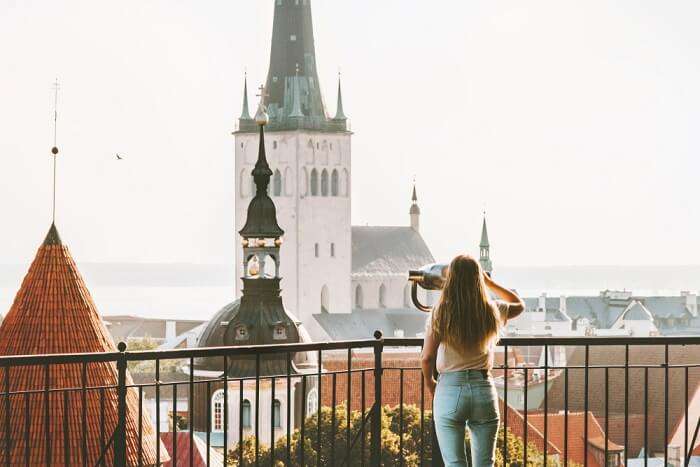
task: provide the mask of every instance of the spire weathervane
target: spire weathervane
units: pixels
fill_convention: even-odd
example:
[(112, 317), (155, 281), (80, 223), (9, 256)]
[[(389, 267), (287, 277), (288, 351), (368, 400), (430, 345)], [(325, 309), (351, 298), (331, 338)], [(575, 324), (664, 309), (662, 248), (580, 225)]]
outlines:
[(53, 85), (54, 93), (54, 138), (53, 145), (51, 152), (53, 159), (53, 185), (52, 208), (52, 223), (55, 223), (56, 201), (56, 176), (57, 156), (59, 152), (57, 145), (57, 116), (58, 94), (60, 87), (57, 77)]

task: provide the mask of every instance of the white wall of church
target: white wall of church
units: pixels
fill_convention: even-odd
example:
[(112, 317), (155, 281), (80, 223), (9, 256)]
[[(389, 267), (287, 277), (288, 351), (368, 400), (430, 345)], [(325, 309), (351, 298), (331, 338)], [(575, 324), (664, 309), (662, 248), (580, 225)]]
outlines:
[[(350, 275), (351, 271), (351, 223), (350, 219), (351, 165), (351, 133), (324, 133), (300, 131), (266, 132), (265, 143), (268, 163), (275, 174), (271, 180), (270, 193), (277, 207), (278, 221), (285, 233), (281, 253), (282, 294), (285, 308), (302, 320), (312, 333), (315, 322), (310, 316), (322, 311), (322, 294), (326, 302), (324, 308), (331, 313), (349, 313), (351, 309)], [(258, 133), (237, 133), (235, 139), (236, 201), (235, 205), (236, 233), (236, 259), (237, 277), (235, 289), (238, 297), (242, 288), (242, 252), (238, 232), (244, 225), (249, 201), (254, 194), (251, 173), (258, 156)]]
[[(410, 284), (407, 280), (407, 275), (389, 276), (377, 276), (353, 276), (351, 288), (352, 292), (352, 307), (355, 309), (391, 309), (412, 308), (414, 307), (410, 297)], [(420, 288), (418, 290), (418, 297), (422, 304), (429, 306), (434, 304), (436, 299), (436, 294)]]

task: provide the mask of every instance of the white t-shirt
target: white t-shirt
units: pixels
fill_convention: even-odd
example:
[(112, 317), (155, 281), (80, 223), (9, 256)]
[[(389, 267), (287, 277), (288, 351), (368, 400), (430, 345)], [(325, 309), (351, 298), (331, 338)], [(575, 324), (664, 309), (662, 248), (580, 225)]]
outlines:
[[(484, 369), (488, 370), (492, 368), (494, 357), (494, 348), (496, 341), (495, 337), (484, 352), (472, 349), (456, 349), (444, 342), (440, 342), (437, 353), (436, 362), (436, 368), (439, 373), (443, 373), (473, 369)], [(503, 324), (508, 319), (508, 303), (498, 300), (492, 302), (497, 308)], [(432, 332), (433, 311), (426, 323), (426, 335)]]

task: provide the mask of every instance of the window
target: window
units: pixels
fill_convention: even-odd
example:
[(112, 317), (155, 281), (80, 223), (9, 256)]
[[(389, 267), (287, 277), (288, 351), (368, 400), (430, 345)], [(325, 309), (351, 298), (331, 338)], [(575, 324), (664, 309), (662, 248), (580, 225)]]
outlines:
[(335, 245), (336, 244), (332, 243), (330, 245), (330, 255), (331, 257), (335, 257)]
[(275, 170), (273, 178), (273, 195), (276, 196), (281, 196), (282, 194), (282, 175), (280, 171), (279, 170)]
[(290, 41), (295, 42), (296, 40), (296, 35), (290, 35)]
[(239, 325), (235, 327), (234, 333), (235, 337), (235, 340), (247, 340), (249, 336), (248, 335), (247, 327), (244, 325)]
[(356, 288), (355, 289), (355, 308), (360, 309), (364, 308), (363, 307), (363, 291), (361, 285), (358, 284)]
[(329, 176), (328, 172), (325, 168), (322, 172), (321, 179), (321, 193), (324, 197), (329, 195)]
[(338, 170), (334, 169), (331, 176), (331, 195), (335, 197), (339, 195), (339, 179)]
[(318, 409), (318, 401), (317, 390), (314, 388), (308, 392), (307, 399), (307, 416), (309, 416), (317, 413)]
[(320, 257), (319, 256), (319, 245), (320, 244), (316, 243), (314, 245), (314, 253), (316, 258)]
[(281, 428), (281, 402), (277, 399), (276, 398), (273, 402), (273, 427), (276, 428)]
[(411, 298), (411, 284), (406, 284), (404, 288), (404, 295), (403, 300), (405, 309), (406, 308), (411, 308), (412, 301)]
[(287, 330), (285, 325), (281, 324), (278, 324), (274, 326), (273, 333), (273, 339), (276, 340), (285, 340), (287, 337)]
[(274, 141), (273, 142), (273, 149), (277, 149), (278, 148), (278, 144), (276, 140)]
[(249, 400), (245, 399), (242, 403), (241, 408), (241, 423), (244, 428), (250, 428), (252, 424), (251, 423), (251, 404)]
[(381, 308), (385, 308), (386, 306), (386, 288), (384, 284), (381, 284), (379, 290), (379, 307)]
[(318, 173), (316, 169), (315, 168), (311, 171), (310, 180), (310, 186), (311, 196), (318, 196)]
[(316, 146), (317, 151), (319, 148), (320, 150), (320, 145), (317, 141)]
[(223, 410), (224, 400), (224, 390), (217, 390), (212, 397), (212, 431), (219, 432), (223, 431), (224, 414)]
[(350, 184), (349, 173), (347, 169), (343, 169), (343, 178), (342, 182), (343, 182), (342, 196), (348, 197), (350, 192)]
[(325, 284), (321, 291), (321, 312), (324, 313), (328, 313), (330, 308), (329, 303), (329, 292), (328, 288)]

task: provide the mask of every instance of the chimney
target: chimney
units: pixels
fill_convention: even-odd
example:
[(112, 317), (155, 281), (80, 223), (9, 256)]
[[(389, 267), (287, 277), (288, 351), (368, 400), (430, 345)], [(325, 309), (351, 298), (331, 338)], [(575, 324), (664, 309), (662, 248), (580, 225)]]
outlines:
[(546, 293), (542, 293), (539, 297), (538, 302), (538, 311), (546, 311), (546, 300), (547, 296)]
[(174, 321), (166, 321), (165, 326), (165, 341), (168, 342), (176, 338), (176, 322)]

